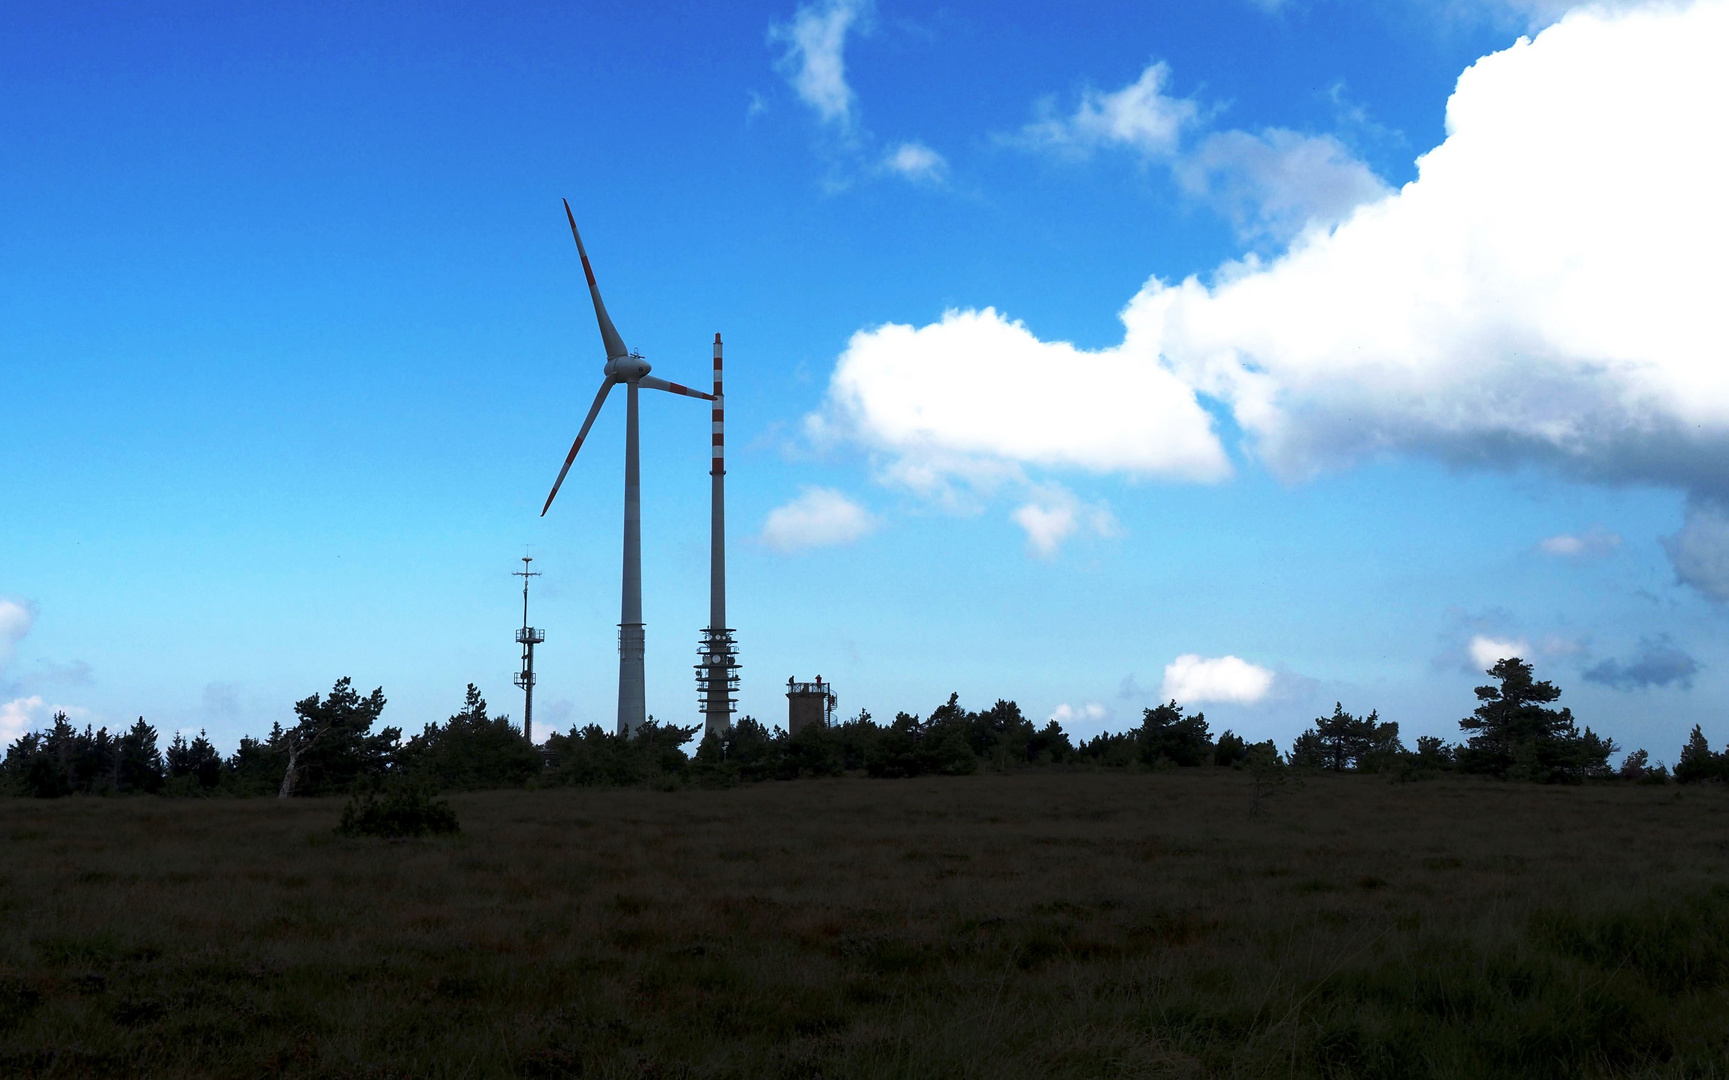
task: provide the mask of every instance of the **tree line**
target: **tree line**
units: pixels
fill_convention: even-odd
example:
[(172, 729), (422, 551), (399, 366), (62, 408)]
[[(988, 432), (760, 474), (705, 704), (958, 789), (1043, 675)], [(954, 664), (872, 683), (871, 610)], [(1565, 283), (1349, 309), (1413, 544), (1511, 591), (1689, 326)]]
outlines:
[[(264, 738), (243, 737), (234, 753), (223, 758), (203, 732), (190, 740), (178, 733), (163, 752), (156, 731), (141, 718), (123, 733), (76, 728), (62, 712), (45, 731), (26, 733), (10, 746), (0, 767), (0, 789), (17, 795), (124, 794), (319, 796), (367, 790), (394, 778), (439, 791), (538, 786), (710, 785), (850, 774), (898, 778), (1032, 767), (1120, 769), (1289, 768), (1343, 772), (1386, 772), (1408, 779), (1450, 771), (1556, 784), (1610, 777), (1614, 742), (1578, 725), (1568, 709), (1553, 707), (1562, 692), (1515, 657), (1488, 670), (1493, 682), (1475, 689), (1479, 706), (1459, 723), (1465, 738), (1455, 745), (1428, 735), (1405, 747), (1397, 723), (1335, 709), (1297, 737), (1286, 755), (1270, 741), (1251, 743), (1227, 729), (1214, 736), (1204, 716), (1172, 701), (1144, 710), (1139, 725), (1077, 741), (1054, 719), (1038, 726), (1008, 699), (978, 711), (964, 709), (955, 694), (925, 717), (903, 712), (881, 724), (867, 711), (841, 723), (804, 727), (796, 736), (745, 716), (724, 734), (706, 736), (691, 754), (684, 749), (701, 729), (651, 721), (627, 737), (591, 725), (550, 736), (543, 748), (532, 745), (505, 715), (491, 716), (482, 693), (471, 683), (460, 711), (404, 740), (401, 729), (379, 724), (387, 701), (381, 687), (362, 697), (347, 678), (294, 704), (292, 725), (275, 724)], [(1713, 753), (1697, 726), (1671, 774), (1641, 749), (1626, 756), (1618, 775), (1646, 782), (1729, 780), (1729, 749)]]

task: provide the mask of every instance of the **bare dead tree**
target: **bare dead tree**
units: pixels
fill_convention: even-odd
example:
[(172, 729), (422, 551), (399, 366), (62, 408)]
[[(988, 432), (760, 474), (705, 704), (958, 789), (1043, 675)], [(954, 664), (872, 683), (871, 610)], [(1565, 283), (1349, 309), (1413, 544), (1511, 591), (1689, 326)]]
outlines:
[(288, 752), (288, 761), (284, 776), (279, 789), (278, 797), (284, 799), (292, 797), (294, 786), (298, 776), (301, 758), (331, 726), (327, 722), (313, 727), (303, 734), (298, 727), (285, 733), (284, 739)]

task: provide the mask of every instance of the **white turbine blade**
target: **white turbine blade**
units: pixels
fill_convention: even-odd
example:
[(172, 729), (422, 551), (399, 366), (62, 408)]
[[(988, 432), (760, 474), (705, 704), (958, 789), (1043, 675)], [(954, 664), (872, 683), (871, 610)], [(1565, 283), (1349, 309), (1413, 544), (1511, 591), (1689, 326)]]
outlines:
[(591, 294), (608, 361), (627, 356), (628, 351), (613, 325), (605, 308), (588, 258), (567, 200), (564, 204)]
[(644, 388), (660, 390), (672, 393), (711, 401), (715, 400), (713, 395), (651, 376), (644, 376), (637, 380), (639, 386)]
[(603, 381), (584, 422), (565, 460), (543, 508), (541, 516), (545, 515), (562, 484), (579, 450), (615, 381), (610, 377)]

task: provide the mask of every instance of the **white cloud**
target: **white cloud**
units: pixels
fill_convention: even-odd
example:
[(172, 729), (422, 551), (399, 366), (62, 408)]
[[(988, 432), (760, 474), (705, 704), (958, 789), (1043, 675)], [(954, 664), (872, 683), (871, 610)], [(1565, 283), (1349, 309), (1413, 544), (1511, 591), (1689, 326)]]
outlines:
[(829, 389), (827, 415), (812, 420), (813, 433), (844, 434), (893, 457), (889, 472), (911, 483), (935, 487), (946, 476), (983, 473), (1000, 477), (1022, 464), (1076, 467), (1096, 472), (1119, 471), (1139, 475), (1209, 481), (1229, 476), (1230, 464), (1193, 392), (1161, 365), (1116, 349), (1087, 353), (1065, 342), (1041, 342), (1020, 323), (986, 311), (946, 311), (941, 321), (921, 328), (894, 323), (855, 333), (838, 362)]
[(1594, 525), (1591, 529), (1579, 534), (1561, 534), (1545, 538), (1538, 543), (1537, 548), (1544, 554), (1559, 557), (1590, 557), (1604, 555), (1618, 547), (1622, 542), (1622, 536)]
[(1109, 94), (1087, 90), (1073, 116), (1058, 117), (1051, 98), (1037, 104), (1039, 118), (1005, 141), (1026, 149), (1047, 151), (1078, 159), (1104, 148), (1126, 149), (1169, 164), (1179, 189), (1222, 213), (1244, 238), (1288, 240), (1307, 226), (1332, 227), (1358, 205), (1388, 195), (1388, 187), (1336, 137), (1270, 128), (1258, 134), (1237, 130), (1213, 132), (1202, 137), (1193, 148), (1183, 149), (1185, 132), (1202, 126), (1206, 116), (1195, 100), (1168, 96), (1169, 67), (1161, 62), (1148, 66), (1135, 83)]
[(1333, 135), (1311, 136), (1283, 129), (1268, 129), (1259, 135), (1237, 130), (1211, 133), (1173, 165), (1173, 174), (1183, 191), (1208, 203), (1231, 222), (1241, 237), (1289, 240), (1311, 225), (1329, 228), (1348, 217), (1357, 206), (1389, 195), (1389, 187)]
[(1729, 438), (1729, 380), (1719, 359), (1729, 347), (1725, 324), (1713, 315), (1726, 281), (1717, 253), (1729, 242), (1729, 214), (1717, 186), (1724, 160), (1720, 141), (1702, 134), (1720, 128), (1729, 95), (1729, 68), (1716, 59), (1729, 41), (1729, 5), (1718, 0), (1685, 8), (1652, 8), (1621, 16), (1577, 12), (1537, 37), (1480, 61), (1462, 75), (1447, 110), (1449, 137), (1419, 162), (1419, 178), (1392, 197), (1360, 208), (1333, 232), (1311, 231), (1286, 256), (1264, 266), (1251, 259), (1210, 288), (1192, 278), (1175, 287), (1149, 282), (1124, 314), (1131, 349), (1163, 357), (1194, 385), (1226, 397), (1270, 466), (1295, 477), (1383, 450), (1417, 451), (1465, 462), (1550, 461), (1585, 477), (1680, 483), (1715, 477)]
[(45, 726), (55, 713), (63, 712), (71, 719), (83, 719), (90, 716), (90, 711), (81, 707), (47, 703), (39, 694), (0, 703), (0, 751), (27, 732)]
[(863, 508), (838, 491), (817, 487), (806, 487), (796, 499), (768, 513), (761, 535), (762, 541), (771, 548), (784, 552), (849, 543), (863, 537), (876, 527), (876, 519)]
[(15, 648), (32, 629), (36, 613), (34, 604), (4, 598), (0, 598), (0, 666), (9, 661)]
[(1184, 128), (1196, 122), (1201, 110), (1191, 99), (1171, 97), (1164, 92), (1170, 76), (1168, 65), (1160, 62), (1149, 65), (1134, 83), (1110, 94), (1087, 88), (1074, 114), (1065, 117), (1057, 116), (1054, 101), (1048, 99), (1039, 104), (1040, 118), (1025, 126), (1012, 141), (1029, 148), (1052, 150), (1072, 156), (1085, 156), (1104, 146), (1128, 147), (1147, 157), (1170, 156), (1177, 151)]
[(1515, 657), (1529, 659), (1532, 655), (1529, 644), (1521, 639), (1499, 639), (1480, 634), (1473, 636), (1467, 647), (1467, 651), (1472, 660), (1482, 669), (1488, 669), (1500, 660)]
[(1274, 685), (1274, 672), (1232, 655), (1214, 658), (1205, 658), (1197, 654), (1185, 654), (1178, 657), (1165, 667), (1161, 697), (1178, 701), (1186, 705), (1210, 702), (1253, 704), (1266, 697)]
[(1729, 517), (1717, 510), (1729, 496), (1729, 323), (1717, 314), (1729, 289), (1729, 203), (1720, 192), (1729, 154), (1717, 134), (1729, 119), (1729, 0), (1706, 0), (1623, 11), (1584, 9), (1464, 71), (1447, 106), (1447, 139), (1419, 160), (1418, 178), (1397, 192), (1359, 207), (1334, 229), (1310, 228), (1280, 258), (1227, 264), (1212, 283), (1149, 281), (1123, 310), (1124, 344), (1093, 352), (1039, 339), (993, 310), (948, 313), (930, 327), (886, 326), (856, 334), (836, 368), (830, 400), (863, 442), (917, 467), (961, 457), (1213, 481), (1230, 470), (1195, 393), (1225, 402), (1254, 452), (1279, 476), (1295, 479), (1385, 453), (1409, 453), (1489, 468), (1540, 462), (1578, 479), (1668, 485), (1693, 494), (1687, 528), (1669, 544), (1681, 580), (1729, 601)]
[(1111, 537), (1121, 533), (1116, 519), (1107, 506), (1086, 504), (1064, 488), (1056, 485), (1040, 485), (1033, 488), (1031, 499), (1012, 512), (1011, 517), (1026, 532), (1029, 545), (1034, 554), (1045, 559), (1054, 558), (1064, 541), (1082, 530), (1101, 537)]
[(1089, 722), (1097, 722), (1106, 718), (1109, 714), (1107, 709), (1099, 703), (1089, 703), (1077, 707), (1063, 702), (1057, 706), (1047, 718), (1063, 725), (1068, 725), (1078, 721)]
[(825, 0), (818, 4), (799, 7), (790, 23), (770, 26), (769, 40), (786, 48), (777, 66), (802, 101), (812, 109), (823, 122), (847, 128), (854, 122), (856, 98), (846, 79), (844, 53), (847, 34), (871, 12), (870, 0)]
[(916, 182), (941, 183), (947, 175), (947, 163), (941, 154), (918, 142), (905, 142), (889, 150), (882, 159), (879, 166), (881, 170)]
[(23, 734), (36, 726), (36, 716), (44, 710), (44, 700), (38, 695), (0, 703), (0, 748), (8, 746), (15, 741)]

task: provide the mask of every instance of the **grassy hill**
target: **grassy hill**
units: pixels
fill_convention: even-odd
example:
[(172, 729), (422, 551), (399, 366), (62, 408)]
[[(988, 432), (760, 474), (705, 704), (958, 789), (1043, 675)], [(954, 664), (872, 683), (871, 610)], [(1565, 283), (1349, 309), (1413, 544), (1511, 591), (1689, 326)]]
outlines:
[(1729, 794), (1716, 787), (1541, 786), (1450, 778), (1400, 785), (1376, 776), (1313, 776), (1250, 818), (1249, 779), (1240, 771), (1199, 769), (1179, 772), (1050, 772), (898, 781), (810, 780), (715, 790), (547, 790), (454, 795), (459, 837), (394, 843), (333, 836), (341, 800), (0, 799), (0, 1075), (430, 1077), (1729, 1076)]

